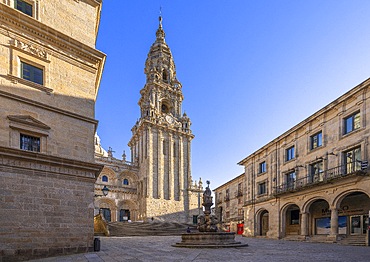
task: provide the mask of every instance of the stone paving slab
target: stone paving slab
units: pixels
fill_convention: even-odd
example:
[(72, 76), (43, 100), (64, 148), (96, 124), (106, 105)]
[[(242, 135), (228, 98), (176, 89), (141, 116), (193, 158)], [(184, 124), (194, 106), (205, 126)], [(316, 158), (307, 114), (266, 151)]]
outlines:
[(278, 262), (282, 261), (286, 262), (293, 261), (306, 262), (304, 261), (337, 262), (357, 261), (355, 262), (370, 261), (370, 247), (352, 246), (344, 246), (336, 244), (318, 243), (312, 243), (256, 238), (246, 238), (237, 236), (236, 240), (249, 245), (248, 247), (211, 249), (209, 248), (202, 249), (180, 248), (172, 247), (171, 245), (182, 240), (180, 236), (148, 236), (144, 237), (100, 237), (101, 243), (101, 251), (97, 252), (41, 259), (32, 261), (45, 262), (63, 262), (78, 261), (98, 262), (102, 261), (106, 262), (129, 261), (135, 262), (164, 261), (178, 262), (183, 261), (194, 261), (198, 262), (209, 261), (240, 261), (267, 262), (274, 261)]

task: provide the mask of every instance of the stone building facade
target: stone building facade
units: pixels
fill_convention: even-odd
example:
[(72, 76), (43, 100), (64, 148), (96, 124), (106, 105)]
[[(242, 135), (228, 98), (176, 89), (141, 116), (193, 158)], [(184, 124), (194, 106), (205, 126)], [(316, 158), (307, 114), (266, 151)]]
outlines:
[(0, 172), (2, 192), (0, 196), (0, 223), (1, 227), (0, 242), (0, 260), (20, 260), (54, 255), (89, 251), (93, 246), (93, 194), (94, 184), (103, 166), (95, 163), (94, 154), (94, 138), (97, 122), (94, 118), (94, 107), (105, 59), (105, 55), (94, 48), (99, 24), (101, 0), (69, 1), (27, 0), (2, 0), (0, 4), (0, 148)]
[(329, 104), (244, 159), (239, 164), (245, 166), (245, 180), (246, 184), (244, 214), (244, 235), (249, 236), (264, 236), (272, 238), (315, 239), (325, 241), (338, 241), (342, 239), (356, 238), (365, 243), (368, 224), (368, 218), (370, 206), (370, 178), (368, 169), (370, 121), (370, 78)]
[(116, 221), (120, 221), (130, 218), (130, 220), (144, 220), (153, 218), (168, 221), (191, 222), (199, 212), (199, 195), (198, 191), (202, 189), (200, 185), (192, 183), (191, 168), (191, 142), (194, 137), (191, 130), (191, 122), (188, 116), (182, 112), (182, 102), (184, 98), (182, 92), (182, 86), (176, 76), (175, 64), (170, 49), (165, 41), (165, 33), (162, 26), (162, 18), (160, 17), (155, 41), (150, 48), (145, 65), (146, 83), (140, 92), (141, 97), (138, 103), (140, 107), (140, 117), (132, 129), (132, 137), (128, 144), (131, 151), (131, 161), (126, 161), (126, 156), (121, 160), (115, 159), (111, 153), (104, 157), (101, 149), (99, 154), (99, 143), (97, 143), (97, 162), (106, 165), (95, 186), (98, 191), (106, 183), (113, 187), (115, 191), (111, 191), (107, 198), (96, 197), (96, 206), (103, 209), (107, 216)]
[(223, 231), (235, 232), (238, 234), (242, 234), (244, 229), (244, 211), (243, 211), (245, 192), (245, 175), (244, 173), (213, 190), (215, 195), (215, 213), (219, 220), (219, 225)]

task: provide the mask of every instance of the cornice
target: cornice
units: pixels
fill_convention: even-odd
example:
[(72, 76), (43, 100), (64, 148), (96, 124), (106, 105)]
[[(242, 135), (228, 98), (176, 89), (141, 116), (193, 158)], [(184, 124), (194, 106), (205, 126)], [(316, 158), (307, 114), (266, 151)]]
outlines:
[(34, 152), (0, 146), (0, 170), (3, 170), (7, 172), (20, 172), (31, 175), (52, 176), (63, 176), (73, 178), (79, 180), (88, 180), (94, 182), (102, 170), (104, 166), (94, 163), (70, 159)]
[(138, 127), (132, 136), (128, 144), (128, 145), (132, 144), (132, 142), (136, 140), (144, 130), (147, 127), (156, 128), (154, 129), (160, 130), (163, 132), (165, 132), (171, 134), (175, 136), (186, 138), (190, 140), (192, 140), (195, 136), (191, 133), (186, 132), (182, 131), (162, 125), (155, 124), (149, 121), (144, 120), (142, 123), (140, 123)]

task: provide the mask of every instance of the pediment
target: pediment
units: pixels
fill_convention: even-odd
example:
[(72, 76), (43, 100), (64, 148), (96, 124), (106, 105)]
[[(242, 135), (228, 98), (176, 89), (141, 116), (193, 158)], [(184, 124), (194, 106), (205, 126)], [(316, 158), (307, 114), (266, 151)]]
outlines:
[(29, 115), (9, 115), (8, 118), (11, 122), (25, 125), (33, 127), (36, 127), (41, 129), (48, 130), (50, 129), (50, 127), (42, 122)]

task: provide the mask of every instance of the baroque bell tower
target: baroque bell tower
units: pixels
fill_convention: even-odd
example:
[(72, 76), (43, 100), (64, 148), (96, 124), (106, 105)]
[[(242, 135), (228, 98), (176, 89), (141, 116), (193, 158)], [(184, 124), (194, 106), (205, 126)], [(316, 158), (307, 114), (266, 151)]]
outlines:
[(190, 217), (189, 212), (191, 204), (191, 189), (192, 185), (191, 172), (191, 142), (194, 137), (191, 131), (191, 122), (185, 113), (182, 113), (182, 106), (183, 96), (181, 83), (177, 80), (175, 64), (170, 49), (165, 41), (165, 33), (162, 26), (162, 17), (159, 16), (159, 26), (156, 32), (156, 39), (151, 47), (146, 60), (144, 72), (146, 76), (146, 83), (140, 92), (141, 96), (138, 103), (140, 107), (141, 116), (132, 129), (132, 137), (129, 144), (131, 151), (131, 159), (139, 168), (138, 178), (139, 182), (139, 208), (143, 219), (155, 218), (174, 221), (188, 222)]

